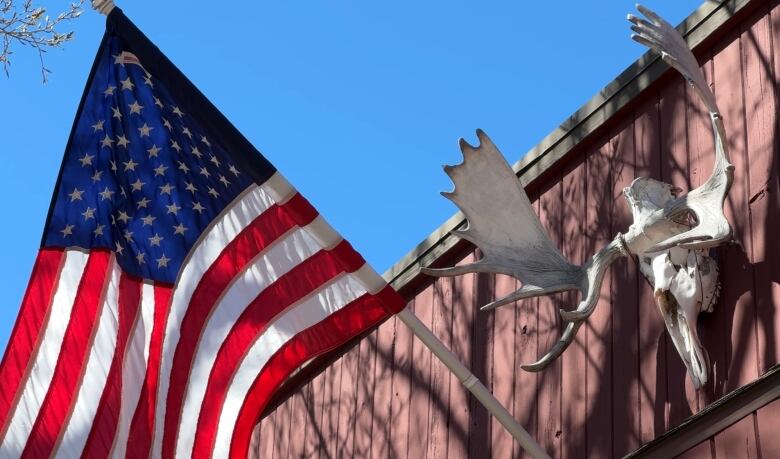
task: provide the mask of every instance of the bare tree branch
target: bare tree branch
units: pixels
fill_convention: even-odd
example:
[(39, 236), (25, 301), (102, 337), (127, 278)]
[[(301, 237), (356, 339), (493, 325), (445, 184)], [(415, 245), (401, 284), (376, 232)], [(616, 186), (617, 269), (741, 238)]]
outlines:
[(45, 66), (43, 54), (49, 49), (60, 47), (66, 42), (72, 39), (73, 35), (72, 31), (61, 32), (65, 23), (79, 17), (83, 11), (81, 6), (85, 0), (79, 0), (69, 5), (68, 9), (60, 13), (55, 17), (47, 16), (45, 8), (33, 4), (33, 0), (25, 0), (21, 4), (12, 0), (0, 0), (0, 35), (2, 39), (2, 44), (0, 48), (0, 62), (7, 77), (9, 75), (11, 62), (10, 57), (13, 53), (11, 46), (15, 43), (34, 48), (38, 53), (41, 64), (41, 71), (43, 82), (47, 82), (47, 75), (52, 72)]

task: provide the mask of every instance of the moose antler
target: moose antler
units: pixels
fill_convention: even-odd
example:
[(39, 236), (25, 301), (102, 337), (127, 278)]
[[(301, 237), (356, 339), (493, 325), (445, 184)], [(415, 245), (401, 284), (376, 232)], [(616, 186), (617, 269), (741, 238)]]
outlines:
[[(575, 266), (565, 259), (547, 236), (532, 208), (528, 197), (513, 171), (497, 148), (484, 132), (477, 130), (479, 145), (475, 148), (461, 138), (460, 145), (464, 159), (462, 164), (455, 166), (445, 166), (444, 170), (455, 184), (454, 192), (442, 193), (462, 210), (468, 221), (467, 229), (453, 233), (473, 243), (482, 250), (483, 257), (475, 263), (443, 269), (423, 268), (423, 272), (435, 276), (450, 276), (473, 272), (503, 273), (519, 279), (523, 284), (520, 289), (481, 308), (491, 309), (517, 300), (571, 290), (580, 290), (582, 297), (579, 310), (592, 312), (597, 302), (601, 283), (609, 264), (619, 257), (627, 254), (618, 238), (595, 255), (583, 266)], [(572, 318), (558, 343), (539, 362), (522, 367), (532, 371), (541, 370), (570, 344), (581, 322), (587, 318), (587, 314)], [(567, 312), (561, 310), (563, 318)]]
[(646, 252), (657, 252), (677, 246), (687, 249), (702, 249), (717, 246), (731, 239), (731, 227), (723, 212), (723, 204), (732, 184), (734, 167), (729, 161), (724, 125), (715, 98), (700, 69), (697, 61), (680, 34), (666, 21), (650, 10), (638, 4), (637, 9), (649, 19), (647, 20), (628, 14), (628, 19), (632, 24), (631, 29), (636, 33), (630, 38), (659, 53), (663, 60), (679, 72), (697, 93), (710, 113), (715, 141), (715, 163), (713, 173), (703, 185), (684, 196), (669, 201), (664, 210), (664, 218), (675, 221), (683, 221), (691, 216), (696, 224), (692, 229), (668, 238), (655, 244)]
[(625, 234), (621, 234), (581, 266), (574, 265), (564, 258), (545, 233), (522, 186), (498, 149), (481, 130), (476, 131), (480, 144), (476, 148), (461, 139), (460, 144), (464, 160), (458, 166), (444, 166), (455, 186), (454, 192), (441, 193), (460, 208), (468, 222), (466, 229), (452, 232), (481, 248), (484, 257), (474, 263), (442, 269), (422, 268), (424, 273), (436, 276), (451, 276), (474, 272), (500, 273), (515, 277), (523, 283), (520, 289), (483, 307), (489, 309), (521, 299), (578, 289), (582, 296), (577, 308), (571, 311), (560, 310), (560, 315), (567, 324), (558, 342), (535, 363), (521, 366), (526, 370), (539, 371), (548, 365), (570, 345), (580, 326), (595, 309), (603, 277), (610, 264), (619, 258), (630, 254), (639, 256), (641, 270), (654, 286), (654, 294), (672, 339), (698, 388), (707, 381), (706, 357), (696, 335), (696, 318), (701, 310), (710, 310), (717, 298), (717, 264), (702, 250), (721, 244), (731, 237), (731, 227), (723, 212), (723, 204), (733, 179), (733, 167), (729, 162), (724, 127), (715, 99), (693, 55), (682, 37), (673, 27), (650, 10), (636, 5), (648, 20), (628, 15), (635, 33), (632, 38), (656, 51), (690, 83), (709, 111), (714, 130), (716, 159), (713, 173), (702, 186), (679, 198), (673, 186), (647, 177), (639, 177), (624, 192), (634, 216), (634, 222)]

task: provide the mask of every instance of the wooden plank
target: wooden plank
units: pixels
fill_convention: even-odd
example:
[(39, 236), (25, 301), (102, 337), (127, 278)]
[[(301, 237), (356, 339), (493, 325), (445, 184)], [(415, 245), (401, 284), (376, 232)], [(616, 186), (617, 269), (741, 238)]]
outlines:
[(300, 391), (292, 395), (285, 404), (289, 404), (289, 410), (290, 412), (287, 445), (287, 453), (285, 457), (300, 457), (303, 452), (303, 445), (302, 441), (305, 437), (305, 414), (303, 405), (304, 401)]
[(354, 429), (354, 444), (353, 451), (355, 457), (365, 458), (369, 457), (371, 449), (373, 408), (373, 399), (376, 395), (375, 386), (375, 378), (376, 346), (378, 330), (376, 330), (360, 342), (359, 350), (359, 358), (356, 409), (356, 417)]
[(353, 447), (354, 439), (356, 409), (358, 384), (360, 380), (357, 374), (360, 356), (360, 346), (355, 346), (342, 357), (342, 372), (339, 390), (340, 396), (338, 406), (334, 408), (338, 411), (338, 421), (336, 451), (336, 457), (352, 457), (354, 453)]
[(317, 391), (317, 387), (322, 381), (320, 376), (309, 382), (303, 390), (303, 396), (305, 401), (306, 413), (306, 418), (304, 418), (306, 424), (305, 433), (303, 440), (303, 457), (316, 457), (320, 445), (319, 426), (319, 408), (316, 395)]
[[(561, 421), (562, 439), (562, 458), (587, 458), (586, 434), (587, 396), (587, 375), (586, 362), (588, 358), (587, 350), (586, 327), (581, 327), (573, 342), (560, 358), (563, 370), (561, 377), (561, 397), (562, 417)], [(587, 192), (585, 154), (580, 159), (575, 158), (562, 172), (562, 254), (574, 264), (582, 264), (586, 258), (584, 238), (586, 215), (585, 199)], [(565, 293), (567, 309), (571, 309), (579, 300), (579, 294), (575, 292)]]
[(777, 428), (780, 423), (780, 398), (762, 408), (757, 411), (757, 428), (761, 454), (763, 458), (780, 457), (780, 436), (777, 432)]
[(713, 458), (712, 450), (713, 446), (712, 444), (712, 440), (708, 439), (696, 446), (677, 456), (676, 455), (676, 459), (700, 459)]
[[(746, 135), (747, 167), (747, 193), (750, 223), (750, 248), (749, 257), (754, 279), (756, 321), (755, 326), (757, 375), (762, 373), (778, 360), (771, 356), (776, 347), (775, 343), (766, 344), (774, 340), (775, 329), (768, 330), (765, 324), (773, 324), (771, 317), (776, 305), (772, 300), (772, 277), (776, 275), (775, 266), (768, 266), (767, 259), (777, 258), (779, 244), (774, 236), (780, 228), (780, 217), (777, 204), (777, 192), (778, 188), (774, 146), (778, 139), (774, 81), (769, 16), (769, 10), (762, 8), (742, 24), (740, 40), (742, 57)], [(773, 198), (767, 196), (774, 193), (775, 207), (771, 207)], [(767, 323), (762, 323), (761, 318), (767, 318)], [(767, 256), (768, 251), (773, 250), (772, 255)]]
[(728, 376), (724, 390), (729, 392), (757, 378), (757, 344), (753, 287), (753, 272), (748, 259), (752, 245), (748, 200), (749, 187), (748, 182), (749, 167), (745, 138), (745, 126), (740, 41), (735, 32), (725, 37), (721, 46), (715, 49), (713, 78), (716, 99), (724, 118), (724, 124), (729, 140), (731, 162), (735, 165), (734, 180), (725, 207), (726, 216), (732, 224), (735, 239), (742, 244), (722, 248), (721, 278), (723, 282), (721, 307), (725, 310), (727, 331), (723, 336), (728, 337), (726, 353), (728, 369)]
[[(435, 459), (444, 459), (448, 457), (447, 449), (448, 443), (448, 419), (450, 412), (450, 404), (449, 406), (451, 372), (439, 359), (434, 357), (431, 363), (431, 382), (430, 429), (428, 447), (426, 456)], [(449, 277), (444, 277), (436, 280), (434, 284), (433, 321), (432, 331), (442, 342), (447, 349), (452, 349), (452, 323), (453, 279)]]
[(332, 366), (328, 366), (315, 380), (314, 390), (315, 404), (315, 413), (316, 419), (312, 425), (314, 436), (316, 440), (316, 451), (313, 452), (313, 457), (326, 457), (327, 445), (327, 439), (324, 427), (329, 401), (329, 388), (327, 383), (333, 370)]
[(343, 360), (341, 357), (331, 365), (327, 373), (326, 384), (325, 400), (322, 425), (322, 432), (324, 440), (324, 444), (321, 450), (321, 456), (328, 457), (335, 457), (337, 451), (338, 419), (339, 412), (340, 388)]
[(291, 423), (291, 403), (292, 399), (289, 399), (276, 410), (277, 414), (275, 421), (277, 432), (277, 438), (275, 442), (274, 455), (275, 458), (284, 458), (288, 457), (289, 440)]
[(275, 418), (277, 413), (276, 411), (264, 419), (261, 431), (260, 448), (259, 446), (260, 457), (267, 458), (273, 458), (274, 450), (274, 443), (276, 436), (276, 427)]
[[(612, 447), (613, 441), (612, 380), (612, 306), (610, 297), (611, 281), (611, 272), (607, 271), (600, 287), (599, 300), (594, 311), (585, 324), (587, 347), (587, 435), (588, 456), (592, 458), (609, 458), (613, 456)], [(585, 252), (589, 257), (596, 253), (609, 243), (612, 239), (610, 218), (612, 205), (612, 178), (610, 173), (612, 159), (609, 154), (610, 143), (606, 138), (596, 143), (596, 147), (589, 151), (586, 160), (587, 182), (586, 211)]]
[[(661, 89), (659, 110), (660, 116), (661, 157), (662, 177), (663, 181), (681, 189), (686, 193), (692, 189), (689, 177), (688, 146), (686, 127), (686, 84), (682, 78), (673, 78), (671, 82)], [(668, 332), (664, 331), (666, 359), (667, 399), (665, 418), (665, 429), (678, 425), (697, 410), (696, 393), (683, 362)]]
[(371, 436), (370, 449), (370, 458), (385, 458), (389, 456), (390, 440), (390, 431), (393, 394), (392, 390), (393, 366), (393, 348), (395, 340), (395, 331), (398, 326), (398, 320), (394, 317), (389, 320), (379, 327), (377, 335), (377, 345), (375, 349), (375, 370), (374, 374), (375, 388), (373, 395)]
[[(452, 351), (460, 361), (467, 365), (471, 360), (472, 342), (471, 327), (475, 312), (474, 303), (475, 274), (468, 274), (453, 278), (453, 300), (451, 304), (452, 328)], [(470, 412), (469, 400), (470, 394), (464, 386), (455, 378), (450, 378), (450, 411), (447, 454), (452, 459), (468, 457), (469, 438)], [(457, 264), (468, 264), (475, 260), (474, 253), (470, 253)]]
[[(390, 413), (389, 456), (403, 458), (407, 457), (409, 438), (410, 406), (411, 385), (410, 380), (410, 373), (412, 354), (412, 331), (401, 322), (397, 322), (393, 350), (393, 365)], [(412, 307), (416, 299), (413, 299), (408, 307)]]
[[(612, 302), (612, 357), (613, 369), (612, 382), (613, 456), (621, 456), (640, 447), (639, 385), (638, 310), (637, 281), (638, 271), (635, 257), (619, 260), (610, 267), (611, 283), (610, 297)], [(628, 118), (615, 132), (610, 141), (611, 208), (611, 218), (612, 234), (625, 233), (633, 220), (629, 207), (623, 196), (623, 188), (629, 186), (635, 177), (635, 158), (633, 132), (633, 119)]]
[[(539, 373), (539, 387), (537, 419), (537, 442), (552, 458), (561, 457), (561, 381), (562, 363), (560, 359), (556, 359), (546, 368)], [(538, 297), (538, 311), (539, 357), (551, 349), (561, 336), (562, 328), (562, 322), (559, 310), (564, 307), (563, 294), (542, 296)], [(562, 188), (560, 180), (551, 181), (549, 188), (543, 191), (539, 200), (539, 219), (554, 245), (560, 247), (563, 238), (561, 234), (561, 222), (563, 213), (562, 204)]]
[[(514, 405), (513, 387), (515, 383), (514, 372), (516, 347), (515, 346), (515, 315), (517, 307), (517, 303), (511, 303), (500, 307), (494, 311), (493, 346), (493, 394), (502, 405), (512, 412)], [(512, 448), (513, 438), (495, 418), (491, 417), (491, 441), (493, 457), (512, 457)], [(499, 298), (509, 295), (517, 289), (518, 283), (514, 278), (500, 274), (495, 276), (495, 297)]]
[[(637, 276), (639, 338), (640, 378), (640, 409), (641, 443), (648, 442), (665, 431), (666, 375), (665, 327), (653, 299), (652, 289), (643, 276)], [(646, 176), (660, 179), (661, 170), (660, 159), (660, 147), (658, 99), (652, 98), (638, 109), (634, 121), (635, 131), (636, 159), (635, 172), (637, 176)]]
[[(488, 313), (477, 310), (480, 306), (489, 303), (494, 298), (493, 291), (494, 286), (492, 274), (478, 273), (475, 278), (476, 283), (474, 293), (470, 306), (476, 312), (472, 321), (472, 352), (470, 360), (470, 367), (473, 374), (491, 391), (492, 385), (492, 343), (493, 313)], [(491, 416), (487, 410), (473, 395), (469, 394), (469, 401), (471, 416), (469, 427), (469, 457), (476, 457), (480, 455), (490, 455), (491, 423)], [(478, 258), (482, 256), (477, 250)]]
[(258, 423), (253, 430), (252, 434), (250, 438), (250, 444), (248, 450), (248, 459), (257, 459), (260, 457), (259, 454), (261, 430), (261, 423)]
[(754, 458), (758, 457), (758, 452), (756, 432), (754, 428), (754, 415), (750, 414), (714, 437), (715, 443), (715, 456), (727, 458)]
[(777, 116), (777, 86), (780, 82), (780, 59), (777, 55), (780, 43), (772, 39), (780, 30), (780, 6), (775, 6), (762, 20), (754, 24), (743, 37), (745, 52), (745, 73), (746, 115), (749, 149), (751, 162), (749, 203), (751, 215), (753, 250), (751, 259), (754, 269), (756, 292), (756, 308), (758, 329), (758, 346), (759, 372), (763, 373), (780, 360), (780, 316), (776, 309), (780, 302), (780, 283), (777, 278), (780, 271), (780, 261), (777, 256), (780, 251), (780, 240), (776, 236), (780, 231), (780, 186), (778, 182), (778, 168), (780, 164), (780, 120)]
[(292, 439), (295, 438), (292, 433), (293, 429), (296, 427), (295, 416), (295, 407), (298, 402), (295, 395), (293, 395), (283, 404), (286, 406), (285, 415), (282, 420), (287, 425), (282, 429), (280, 441), (281, 445), (278, 449), (278, 457), (281, 458), (294, 457)]
[[(408, 458), (425, 457), (428, 446), (429, 422), (429, 409), (431, 401), (430, 384), (432, 353), (416, 336), (412, 341), (412, 363), (410, 369), (411, 386), (409, 424)], [(414, 298), (414, 313), (427, 328), (432, 329), (434, 288), (432, 283)]]

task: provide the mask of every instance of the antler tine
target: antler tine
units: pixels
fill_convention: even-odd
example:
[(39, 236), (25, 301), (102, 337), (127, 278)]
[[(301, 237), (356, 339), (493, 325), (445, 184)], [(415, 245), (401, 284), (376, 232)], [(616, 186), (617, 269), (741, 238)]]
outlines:
[(715, 164), (712, 174), (704, 184), (686, 195), (669, 202), (664, 210), (665, 217), (672, 220), (684, 219), (690, 213), (695, 215), (697, 223), (694, 228), (655, 244), (647, 252), (656, 252), (677, 246), (687, 249), (702, 249), (718, 245), (731, 238), (731, 227), (723, 212), (723, 203), (733, 180), (733, 165), (730, 164), (725, 131), (714, 94), (707, 83), (695, 57), (678, 31), (652, 11), (638, 4), (637, 9), (647, 17), (649, 21), (629, 15), (628, 20), (633, 24), (631, 28), (637, 34), (632, 36), (634, 40), (660, 53), (663, 60), (680, 72), (697, 93), (710, 113), (715, 141)]
[(567, 324), (566, 328), (559, 339), (546, 354), (533, 364), (522, 364), (521, 368), (530, 372), (538, 372), (546, 368), (551, 363), (559, 357), (572, 342), (584, 320), (584, 319), (571, 322)]
[(633, 24), (631, 28), (635, 33), (630, 37), (641, 44), (658, 52), (664, 61), (677, 70), (696, 91), (709, 111), (713, 113), (718, 111), (714, 96), (707, 83), (695, 57), (682, 36), (674, 27), (651, 10), (637, 3), (637, 9), (650, 21), (628, 14), (628, 20)]
[(559, 356), (572, 342), (580, 326), (593, 312), (598, 302), (601, 287), (604, 276), (612, 263), (619, 258), (628, 255), (621, 233), (614, 240), (593, 256), (585, 266), (586, 275), (583, 279), (580, 288), (583, 297), (575, 311), (560, 310), (560, 315), (567, 325), (560, 338), (546, 354), (536, 362), (532, 364), (522, 365), (522, 368), (528, 371), (541, 371)]

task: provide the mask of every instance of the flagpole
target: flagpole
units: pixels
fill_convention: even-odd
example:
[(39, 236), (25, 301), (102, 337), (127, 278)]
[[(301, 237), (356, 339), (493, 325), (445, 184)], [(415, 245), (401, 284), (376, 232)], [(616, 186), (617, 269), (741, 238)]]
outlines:
[(460, 381), (505, 428), (518, 442), (525, 451), (535, 459), (549, 459), (550, 457), (535, 441), (527, 432), (481, 382), (478, 378), (465, 367), (458, 359), (407, 307), (397, 314), (398, 318), (408, 326), (412, 331)]

